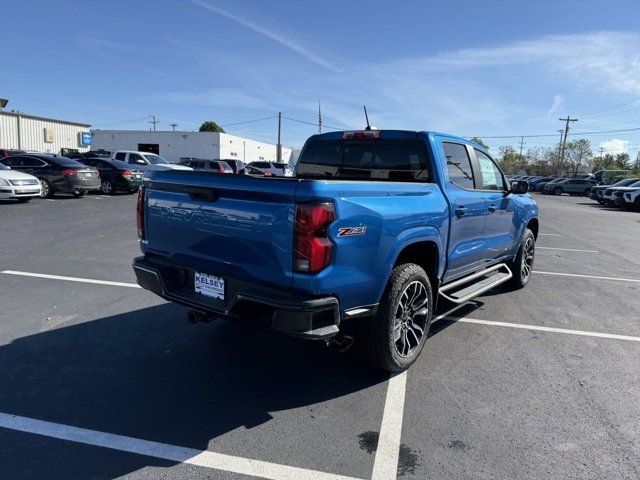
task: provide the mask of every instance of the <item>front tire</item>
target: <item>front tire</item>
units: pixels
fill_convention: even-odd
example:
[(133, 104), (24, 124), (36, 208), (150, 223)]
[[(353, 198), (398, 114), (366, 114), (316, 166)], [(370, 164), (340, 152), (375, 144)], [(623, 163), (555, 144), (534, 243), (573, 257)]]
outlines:
[(395, 267), (392, 272), (376, 316), (368, 319), (360, 319), (360, 335), (356, 342), (363, 357), (374, 366), (390, 372), (404, 371), (413, 364), (420, 354), (428, 336), (432, 318), (432, 290), (429, 279), (424, 269), (415, 264), (407, 263)]
[(73, 194), (74, 197), (78, 198), (83, 197), (85, 196), (87, 192), (85, 191), (74, 191)]
[(556, 187), (553, 191), (554, 195), (558, 196), (562, 194), (562, 189), (560, 187)]
[(22, 197), (17, 199), (19, 203), (26, 203), (30, 202), (32, 198), (30, 197)]
[(530, 279), (533, 268), (535, 253), (535, 244), (536, 240), (532, 231), (528, 227), (524, 233), (522, 243), (514, 260), (509, 266), (512, 272), (513, 276), (509, 284), (515, 289), (520, 289), (524, 287)]

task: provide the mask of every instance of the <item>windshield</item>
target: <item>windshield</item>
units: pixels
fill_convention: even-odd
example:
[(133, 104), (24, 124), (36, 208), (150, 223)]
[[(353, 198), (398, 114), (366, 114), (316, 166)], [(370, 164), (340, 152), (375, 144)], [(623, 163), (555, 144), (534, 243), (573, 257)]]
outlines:
[(150, 164), (156, 165), (159, 164), (168, 164), (169, 162), (162, 157), (158, 155), (154, 154), (144, 154), (144, 156)]
[(634, 183), (638, 182), (638, 179), (625, 179), (615, 183), (613, 186), (621, 186), (619, 187), (626, 186), (635, 186), (631, 184), (636, 184)]
[(336, 177), (347, 179), (409, 181), (426, 180), (430, 178), (426, 157), (426, 149), (424, 143), (415, 139), (384, 139), (369, 141), (319, 140), (311, 140), (305, 147), (301, 155), (297, 168), (297, 177)]

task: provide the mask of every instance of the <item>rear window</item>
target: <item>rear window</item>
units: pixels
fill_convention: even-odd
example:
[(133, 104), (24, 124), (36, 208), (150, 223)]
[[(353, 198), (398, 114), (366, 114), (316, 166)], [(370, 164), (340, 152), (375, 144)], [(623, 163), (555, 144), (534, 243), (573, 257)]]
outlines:
[(51, 162), (57, 165), (64, 167), (77, 168), (81, 168), (85, 166), (81, 163), (77, 161), (70, 159), (66, 157), (56, 157), (51, 159)]
[(406, 181), (428, 180), (430, 176), (428, 169), (425, 144), (415, 139), (380, 139), (382, 140), (362, 141), (324, 140), (310, 141), (305, 147), (299, 160), (296, 174), (300, 177), (335, 177), (343, 179), (348, 179)]

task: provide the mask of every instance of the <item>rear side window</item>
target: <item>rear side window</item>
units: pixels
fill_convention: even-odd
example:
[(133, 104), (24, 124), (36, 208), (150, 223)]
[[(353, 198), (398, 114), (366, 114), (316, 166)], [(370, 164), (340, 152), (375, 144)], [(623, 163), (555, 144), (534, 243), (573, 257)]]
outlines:
[(59, 166), (63, 167), (76, 168), (80, 168), (84, 167), (84, 165), (77, 161), (70, 159), (66, 157), (57, 157), (51, 161)]
[(309, 142), (305, 148), (298, 163), (297, 176), (337, 177), (347, 179), (409, 181), (427, 181), (430, 177), (426, 155), (426, 147), (423, 142), (415, 139), (381, 139), (368, 141), (318, 140)]
[(116, 153), (115, 157), (117, 160), (124, 161), (126, 157), (126, 153), (122, 152), (118, 152), (120, 153)]
[(468, 189), (474, 189), (474, 184), (473, 173), (470, 160), (466, 146), (462, 144), (447, 142), (443, 142), (442, 145), (445, 155), (449, 180), (456, 185)]
[(482, 177), (482, 190), (491, 190), (502, 191), (506, 190), (503, 180), (502, 174), (491, 158), (482, 152), (476, 149), (474, 149), (477, 161), (478, 160)]

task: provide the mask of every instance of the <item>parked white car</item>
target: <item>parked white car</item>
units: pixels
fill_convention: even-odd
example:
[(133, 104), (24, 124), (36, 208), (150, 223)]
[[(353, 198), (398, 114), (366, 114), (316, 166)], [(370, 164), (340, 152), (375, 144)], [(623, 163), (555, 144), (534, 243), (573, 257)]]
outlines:
[(190, 167), (171, 163), (159, 155), (147, 152), (120, 150), (112, 151), (111, 157), (112, 159), (122, 161), (134, 166), (139, 170), (143, 171), (156, 170), (194, 170)]
[(632, 184), (627, 187), (623, 187), (615, 189), (613, 193), (614, 201), (617, 206), (624, 206), (630, 208), (634, 208), (638, 211), (640, 211), (640, 181)]
[(28, 202), (34, 197), (39, 197), (41, 193), (41, 187), (39, 179), (29, 174), (14, 170), (0, 163), (0, 199), (16, 199), (22, 202)]
[(269, 173), (274, 176), (283, 177), (281, 176), (289, 177), (293, 176), (293, 168), (287, 163), (270, 162), (266, 161), (256, 161), (248, 164), (248, 165), (261, 171), (264, 173)]

